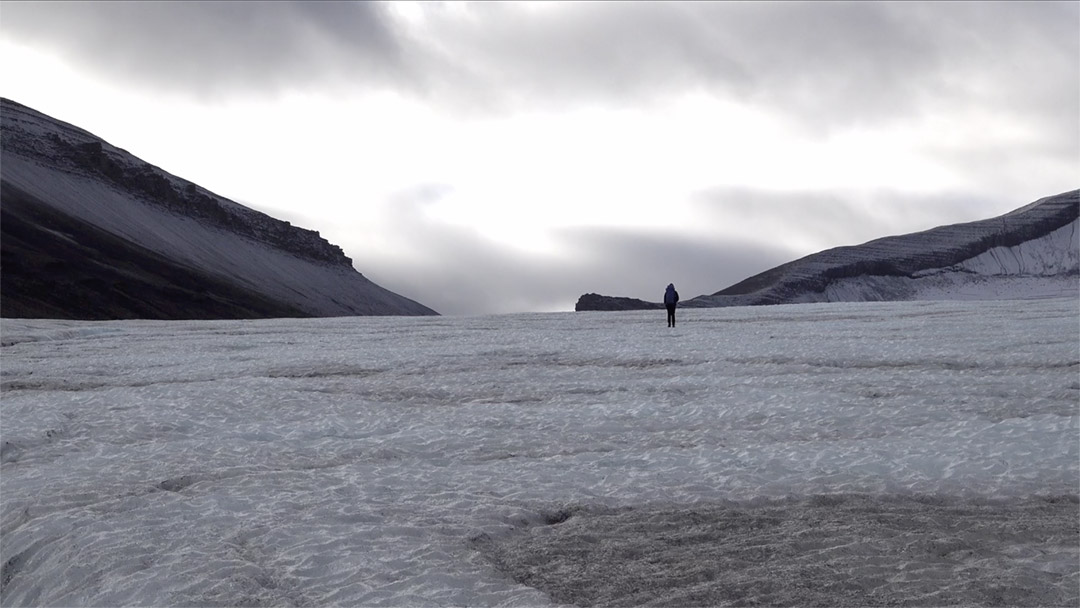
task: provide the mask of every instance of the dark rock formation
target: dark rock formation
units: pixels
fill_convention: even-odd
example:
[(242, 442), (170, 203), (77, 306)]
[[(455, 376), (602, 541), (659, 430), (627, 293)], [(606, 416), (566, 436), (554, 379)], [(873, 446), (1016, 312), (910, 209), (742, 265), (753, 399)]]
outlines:
[(29, 129), (20, 129), (20, 115), (32, 116), (36, 111), (4, 98), (0, 101), (3, 117), (3, 152), (19, 155), (94, 179), (101, 180), (136, 196), (143, 201), (169, 211), (198, 219), (210, 225), (269, 245), (303, 258), (348, 267), (353, 263), (339, 247), (322, 239), (316, 231), (300, 228), (215, 195), (186, 180), (175, 177), (154, 166), (136, 159), (125, 151), (115, 148), (84, 131), (74, 128), (48, 132), (42, 136)]
[(665, 308), (661, 303), (654, 303), (634, 298), (603, 296), (592, 292), (581, 296), (575, 306), (575, 311), (613, 311), (659, 309)]
[(224, 319), (310, 316), (303, 311), (183, 265), (61, 212), (55, 210), (7, 183), (0, 185), (0, 299), (0, 315), (9, 318), (53, 318), (98, 320), (119, 319)]

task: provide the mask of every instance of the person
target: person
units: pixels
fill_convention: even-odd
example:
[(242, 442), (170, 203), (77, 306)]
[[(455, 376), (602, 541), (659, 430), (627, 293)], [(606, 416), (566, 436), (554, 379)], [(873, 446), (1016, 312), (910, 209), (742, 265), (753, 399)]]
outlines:
[(679, 300), (679, 296), (673, 284), (669, 284), (666, 289), (664, 297), (664, 303), (667, 310), (667, 319), (669, 327), (675, 327), (675, 312), (676, 306)]

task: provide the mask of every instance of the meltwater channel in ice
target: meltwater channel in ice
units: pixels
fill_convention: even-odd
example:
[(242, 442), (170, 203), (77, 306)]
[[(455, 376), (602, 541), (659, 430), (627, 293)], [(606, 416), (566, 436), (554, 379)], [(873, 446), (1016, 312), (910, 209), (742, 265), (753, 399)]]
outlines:
[[(184, 322), (2, 320), (0, 501), (3, 605), (460, 605), (804, 603), (830, 597), (847, 606), (901, 600), (918, 605), (1076, 602), (1080, 575), (1077, 495), (1080, 476), (1080, 309), (1077, 298), (1025, 301), (828, 304), (680, 311), (676, 329), (666, 327), (663, 311), (447, 317)], [(676, 533), (700, 555), (714, 555), (723, 565), (671, 553)], [(784, 533), (754, 537), (761, 526)], [(839, 512), (853, 516), (823, 525)]]

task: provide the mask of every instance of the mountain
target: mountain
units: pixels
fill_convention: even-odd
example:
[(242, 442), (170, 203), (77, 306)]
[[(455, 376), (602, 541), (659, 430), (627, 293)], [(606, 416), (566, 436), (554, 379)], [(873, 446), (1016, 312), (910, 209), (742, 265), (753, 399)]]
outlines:
[(352, 267), (352, 260), (314, 231), (300, 228), (241, 205), (151, 165), (85, 131), (4, 98), (0, 103), (0, 313), (4, 317), (94, 319), (138, 318), (183, 319), (350, 316), (357, 315), (434, 315), (434, 310), (373, 283)]
[[(770, 269), (715, 293), (680, 302), (684, 307), (719, 307), (814, 302), (1017, 298), (1064, 295), (1080, 296), (1080, 189), (1044, 198), (1001, 216), (979, 221), (943, 226), (920, 232), (882, 238), (859, 245), (829, 249)], [(659, 303), (587, 293), (579, 299), (575, 310), (618, 310), (663, 308)]]

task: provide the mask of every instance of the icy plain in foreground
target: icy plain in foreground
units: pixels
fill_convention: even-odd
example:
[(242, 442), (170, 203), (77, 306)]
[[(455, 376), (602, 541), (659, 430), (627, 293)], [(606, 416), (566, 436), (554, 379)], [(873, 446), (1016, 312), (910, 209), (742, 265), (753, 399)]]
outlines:
[(83, 322), (3, 319), (0, 370), (2, 605), (348, 605), (803, 604), (832, 599), (838, 605), (1075, 605), (1080, 595), (1080, 300), (1071, 298), (1022, 301), (861, 303), (680, 310), (678, 327), (668, 330), (661, 312), (518, 314), (505, 316), (172, 322), (142, 321)]

